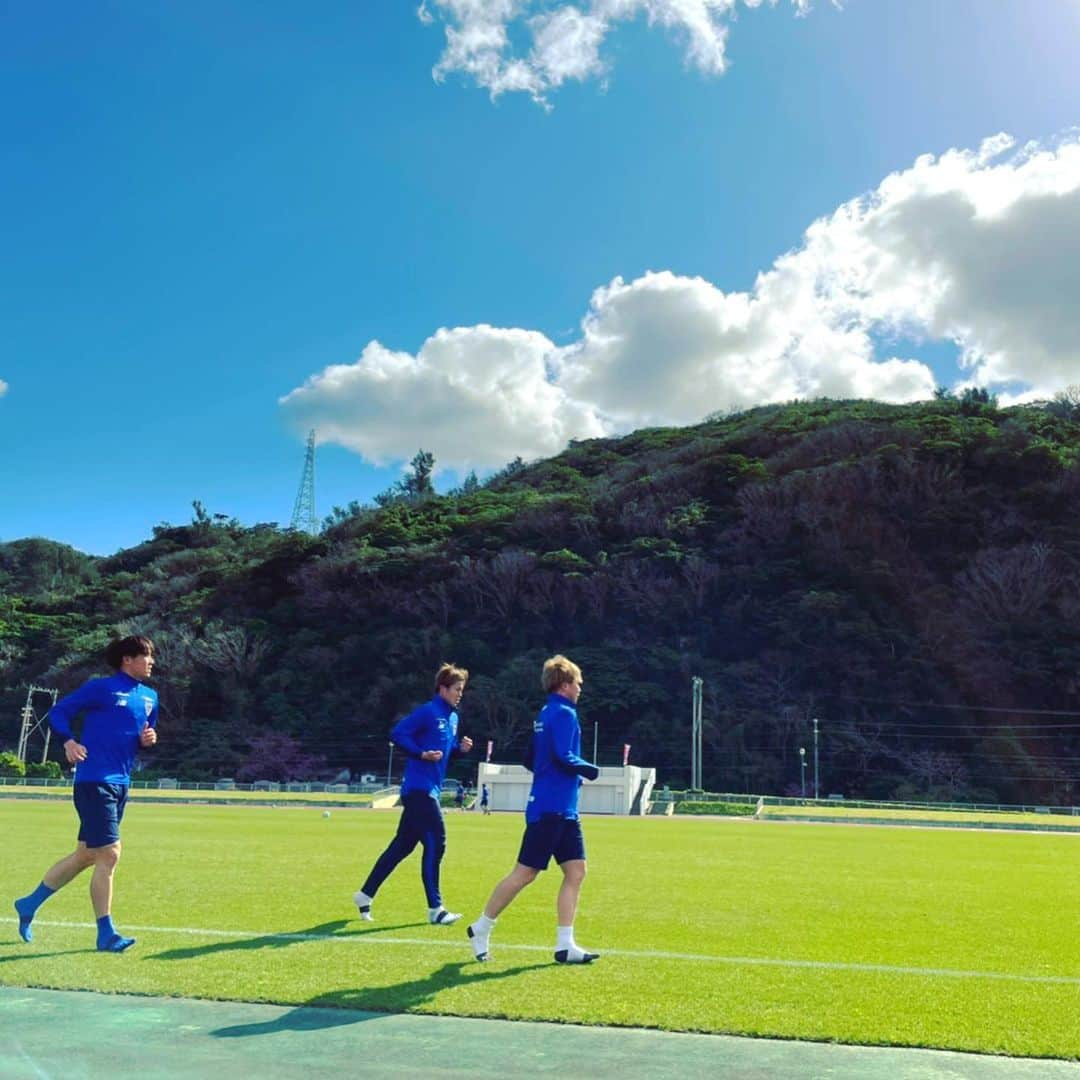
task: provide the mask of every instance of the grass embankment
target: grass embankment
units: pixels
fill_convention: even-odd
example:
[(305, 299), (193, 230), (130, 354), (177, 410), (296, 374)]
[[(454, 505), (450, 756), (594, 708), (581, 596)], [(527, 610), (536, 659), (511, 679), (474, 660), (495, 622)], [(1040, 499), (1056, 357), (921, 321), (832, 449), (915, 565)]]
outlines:
[[(304, 804), (340, 806), (371, 806), (372, 797), (371, 793), (328, 792), (246, 791), (218, 789), (202, 790), (146, 788), (133, 787), (130, 792), (130, 800), (149, 802), (203, 803)], [(0, 799), (39, 798), (72, 801), (71, 788), (22, 785), (0, 786)]]
[(801, 818), (826, 818), (840, 822), (851, 821), (890, 823), (946, 823), (964, 826), (989, 825), (1002, 828), (1017, 827), (1035, 827), (1080, 830), (1080, 816), (1031, 812), (987, 810), (973, 811), (931, 810), (871, 807), (863, 808), (820, 803), (806, 806), (764, 806), (758, 818), (796, 819)]

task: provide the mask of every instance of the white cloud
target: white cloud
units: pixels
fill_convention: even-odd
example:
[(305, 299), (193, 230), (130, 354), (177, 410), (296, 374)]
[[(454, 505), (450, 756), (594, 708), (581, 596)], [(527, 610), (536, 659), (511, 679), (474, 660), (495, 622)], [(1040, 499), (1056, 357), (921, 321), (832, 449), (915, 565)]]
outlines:
[(871, 196), (848, 204), (808, 231), (805, 249), (790, 258), (816, 267), (821, 299), (829, 320), (855, 319), (860, 326), (954, 342), (962, 348), (968, 383), (991, 386), (1024, 385), (1029, 395), (1049, 395), (1080, 378), (1080, 189), (1080, 137), (1071, 134), (1051, 150), (1031, 144), (1006, 157), (1013, 142), (1001, 134), (985, 141), (978, 151), (951, 150), (939, 158), (923, 157), (910, 169), (888, 177)]
[(8, 388), (8, 384), (4, 381), (0, 379), (0, 398), (7, 392)]
[(370, 343), (355, 364), (328, 368), (281, 400), (299, 429), (317, 427), (322, 441), (340, 442), (375, 462), (409, 459), (419, 445), (432, 450), (443, 467), (483, 467), (558, 452), (569, 439), (623, 432), (645, 425), (694, 423), (715, 410), (816, 396), (907, 401), (929, 398), (938, 380), (928, 366), (915, 358), (877, 355), (875, 342), (908, 339), (955, 342), (963, 352), (956, 383), (976, 383), (1023, 397), (1049, 396), (1080, 378), (1080, 137), (1072, 134), (1052, 149), (1030, 145), (1014, 152), (1010, 140), (998, 135), (974, 151), (951, 150), (937, 158), (927, 156), (809, 227), (799, 247), (777, 259), (748, 292), (726, 292), (706, 280), (657, 271), (628, 282), (618, 278), (593, 292), (577, 340), (561, 348), (536, 331), (479, 326), (437, 331), (414, 356)]
[(461, 471), (504, 463), (519, 455), (529, 458), (559, 453), (570, 438), (600, 435), (605, 430), (594, 410), (573, 401), (547, 377), (556, 347), (540, 332), (479, 326), (436, 331), (414, 355), (389, 350), (372, 341), (354, 364), (330, 366), (281, 399), (286, 414), (299, 430), (317, 428), (319, 442), (334, 442), (356, 451), (375, 465), (408, 459), (421, 447), (435, 451), (438, 466)]
[[(525, 92), (544, 103), (548, 93), (570, 80), (582, 81), (606, 73), (599, 49), (615, 24), (644, 16), (650, 25), (663, 26), (682, 41), (687, 64), (710, 76), (725, 72), (728, 24), (739, 6), (739, 0), (581, 0), (578, 5), (551, 0), (424, 0), (417, 14), (426, 25), (439, 20), (445, 25), (446, 46), (432, 73), (438, 81), (453, 73), (464, 74), (495, 97), (507, 92)], [(525, 55), (516, 55), (512, 40), (512, 29), (532, 42)], [(776, 4), (779, 0), (741, 0), (746, 9)], [(810, 9), (810, 0), (789, 0), (798, 14), (805, 14)]]

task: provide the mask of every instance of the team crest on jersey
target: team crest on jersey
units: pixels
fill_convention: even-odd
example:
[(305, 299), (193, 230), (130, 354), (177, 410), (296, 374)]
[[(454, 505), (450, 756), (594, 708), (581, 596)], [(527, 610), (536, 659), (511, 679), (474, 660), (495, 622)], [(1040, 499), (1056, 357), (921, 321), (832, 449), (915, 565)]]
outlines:
[(146, 717), (149, 718), (153, 710), (154, 702), (149, 698), (144, 698), (143, 700), (145, 711)]

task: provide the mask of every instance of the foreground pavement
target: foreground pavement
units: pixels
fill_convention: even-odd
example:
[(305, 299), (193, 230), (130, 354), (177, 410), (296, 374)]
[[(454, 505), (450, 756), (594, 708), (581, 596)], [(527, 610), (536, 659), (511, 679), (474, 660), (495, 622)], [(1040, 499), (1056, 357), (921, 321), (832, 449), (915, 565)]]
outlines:
[(253, 1075), (310, 1080), (319, 1075), (502, 1078), (515, 1074), (660, 1080), (709, 1076), (759, 1080), (800, 1080), (819, 1077), (831, 1080), (1080, 1080), (1080, 1063), (995, 1057), (936, 1051), (866, 1047), (537, 1023), (359, 1012), (341, 1010), (0, 987), (0, 1077), (4, 1080), (201, 1078)]

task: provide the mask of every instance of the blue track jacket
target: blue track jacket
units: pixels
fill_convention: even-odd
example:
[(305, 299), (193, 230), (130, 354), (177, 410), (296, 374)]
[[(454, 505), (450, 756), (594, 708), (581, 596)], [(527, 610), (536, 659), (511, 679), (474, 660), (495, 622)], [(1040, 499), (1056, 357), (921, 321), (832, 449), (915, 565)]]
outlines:
[[(419, 707), (396, 724), (390, 732), (390, 740), (408, 755), (401, 791), (402, 796), (414, 791), (423, 791), (438, 801), (451, 753), (459, 749), (457, 737), (458, 715), (441, 696), (436, 695), (431, 701)], [(443, 756), (438, 762), (421, 760), (420, 755), (426, 750), (442, 750)]]
[(562, 695), (551, 693), (534, 724), (532, 768), (534, 776), (526, 811), (526, 822), (535, 823), (545, 814), (554, 814), (570, 819), (578, 818), (578, 794), (583, 777), (593, 780), (599, 775), (599, 768), (580, 756), (580, 725), (574, 704)]
[(155, 728), (158, 716), (158, 695), (154, 690), (119, 672), (111, 677), (93, 679), (55, 704), (48, 717), (51, 728), (63, 742), (74, 737), (72, 723), (81, 712), (85, 715), (78, 741), (87, 748), (87, 759), (76, 766), (75, 782), (95, 782), (127, 786), (139, 744), (139, 736), (145, 724)]

